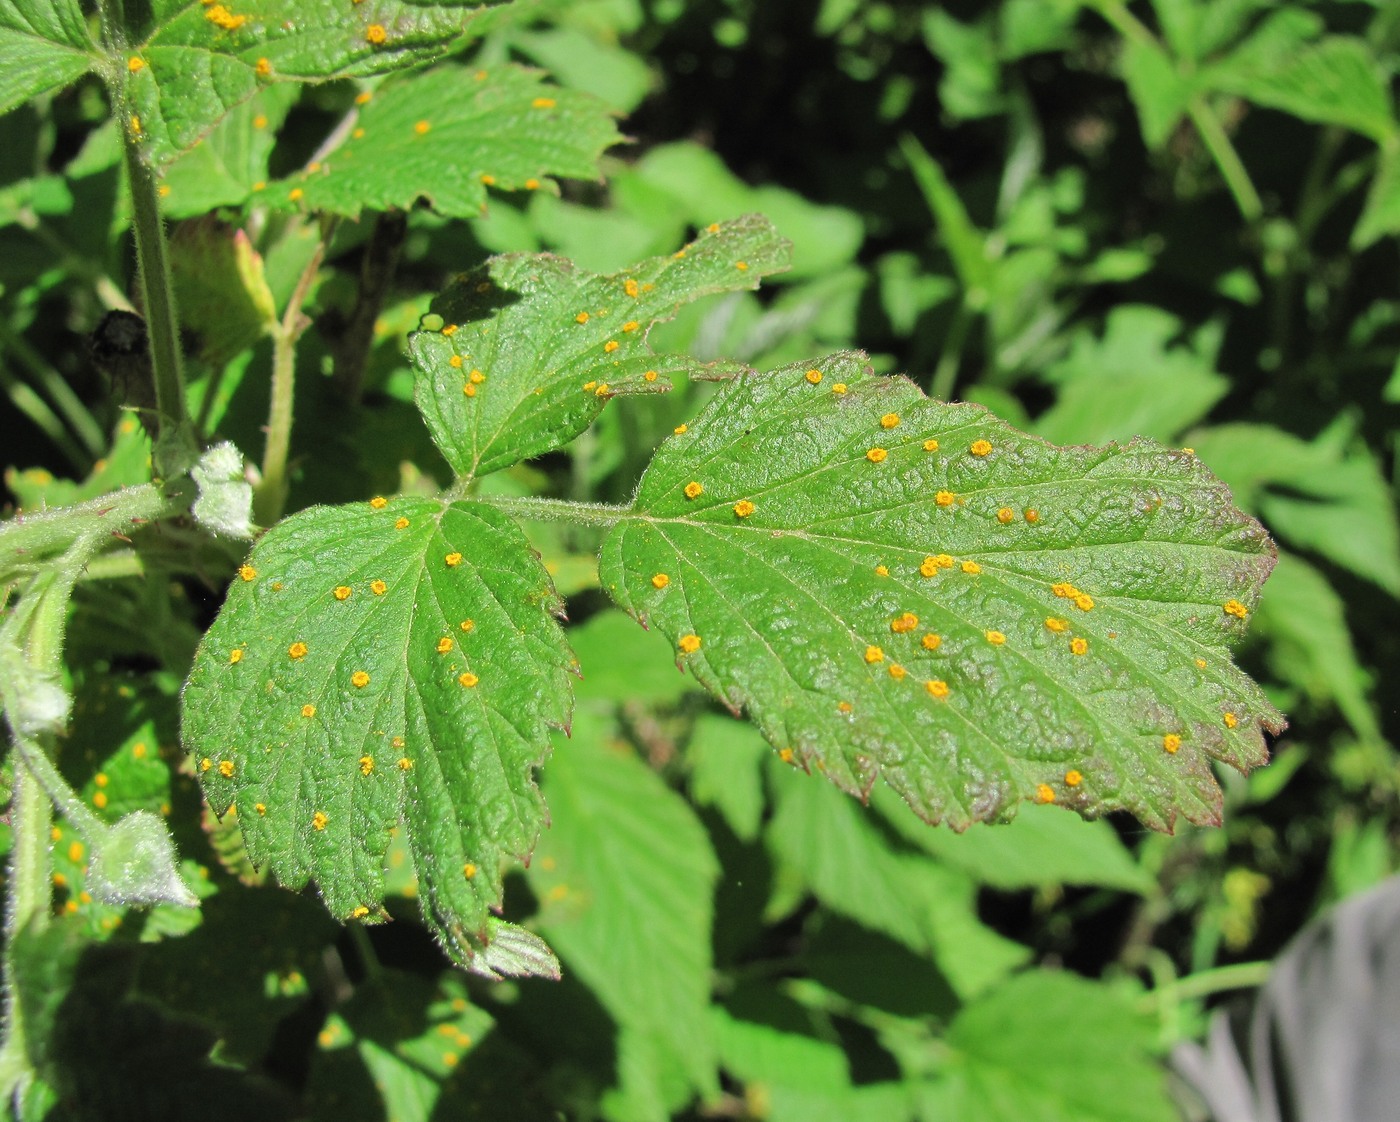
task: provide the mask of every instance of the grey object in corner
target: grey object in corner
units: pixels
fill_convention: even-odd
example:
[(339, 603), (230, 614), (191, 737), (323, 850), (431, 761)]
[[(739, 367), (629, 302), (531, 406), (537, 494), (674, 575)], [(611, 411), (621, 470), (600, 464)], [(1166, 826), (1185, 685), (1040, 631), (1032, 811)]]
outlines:
[(1397, 875), (1368, 892), (1347, 900), (1311, 924), (1282, 952), (1237, 1036), (1228, 1013), (1216, 1013), (1205, 1046), (1184, 1042), (1173, 1051), (1172, 1067), (1201, 1096), (1214, 1122), (1397, 1122), (1400, 1118), (1400, 879)]

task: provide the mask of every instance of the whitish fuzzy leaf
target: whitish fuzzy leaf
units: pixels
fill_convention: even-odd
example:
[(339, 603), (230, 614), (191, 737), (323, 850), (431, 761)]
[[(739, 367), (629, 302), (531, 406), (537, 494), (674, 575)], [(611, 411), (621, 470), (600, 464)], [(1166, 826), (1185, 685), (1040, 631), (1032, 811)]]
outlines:
[(410, 338), (410, 354), (417, 371), (416, 400), (438, 446), (460, 476), (481, 475), (558, 448), (586, 429), (613, 395), (667, 389), (667, 373), (698, 370), (696, 361), (683, 355), (654, 355), (646, 340), (653, 323), (673, 317), (679, 306), (709, 293), (756, 287), (760, 277), (784, 267), (787, 247), (764, 218), (751, 217), (708, 228), (697, 240), (671, 256), (652, 258), (614, 276), (592, 275), (553, 255), (496, 257), (479, 271), (464, 276), (433, 302), (426, 328)]
[(163, 164), (199, 141), (224, 115), (269, 84), (284, 81), (316, 81), (381, 73), (438, 56), (483, 29), (483, 16), (491, 17), (493, 2), (382, 0), (367, 4), (330, 0), (232, 0), (219, 4), (195, 4), (187, 0), (154, 0), (149, 9), (149, 26), (139, 29), (131, 55), (125, 62), (132, 131), (145, 142), (149, 159)]
[(422, 196), (440, 213), (461, 217), (475, 216), (486, 204), (488, 184), (505, 190), (541, 188), (549, 175), (597, 179), (600, 152), (622, 139), (603, 104), (587, 94), (543, 84), (541, 73), (505, 65), (487, 70), (445, 66), (387, 83), (368, 98), (345, 142), (302, 173), (268, 189), (269, 198), (279, 204), (355, 216), (363, 209), (409, 208)]
[[(685, 802), (625, 746), (609, 745), (610, 726), (581, 709), (572, 741), (561, 746), (544, 779), (552, 820), (528, 873), (533, 889), (545, 903), (538, 923), (569, 969), (583, 979), (621, 1028), (622, 1092), (639, 1117), (657, 1116), (669, 1070), (681, 1072), (695, 1090), (715, 1091), (715, 1047), (707, 1017), (710, 987), (712, 898), (718, 867), (703, 828)], [(652, 1104), (639, 1112), (636, 1104)]]
[(88, 33), (87, 20), (77, 0), (0, 0), (0, 113), (6, 112), (32, 97), (45, 91), (61, 89), (87, 71), (95, 62), (94, 47)]
[(1056, 801), (1087, 813), (1126, 808), (1154, 827), (1219, 820), (1220, 798), (1210, 761), (1249, 768), (1266, 759), (1263, 731), (1281, 728), (1281, 716), (1228, 656), (1273, 564), (1273, 545), (1257, 522), (1233, 508), (1227, 490), (1193, 457), (1143, 440), (1124, 446), (1059, 448), (1015, 431), (979, 407), (932, 402), (906, 379), (871, 376), (861, 355), (844, 354), (730, 382), (683, 433), (666, 441), (643, 477), (635, 508), (604, 541), (600, 580), (621, 605), (664, 633), (700, 681), (735, 709), (745, 708), (782, 754), (861, 795), (882, 775), (923, 818), (958, 825), (1010, 816), (1018, 800)]
[(544, 815), (532, 774), (548, 753), (548, 725), (563, 725), (569, 712), (568, 648), (553, 615), (560, 605), (545, 573), (512, 520), (478, 503), (404, 498), (336, 508), (311, 508), (277, 525), (262, 539), (230, 588), (226, 604), (200, 646), (184, 695), (183, 737), (195, 756), (209, 802), (221, 814), (236, 802), (251, 860), (268, 864), (280, 881), (295, 887), (314, 877), (331, 911), (342, 918), (372, 916), (383, 896), (383, 858), (391, 829), (402, 822), (416, 867), (424, 916), (461, 960), (469, 961), (484, 940), (490, 908), (499, 903), (503, 861), (530, 853)]

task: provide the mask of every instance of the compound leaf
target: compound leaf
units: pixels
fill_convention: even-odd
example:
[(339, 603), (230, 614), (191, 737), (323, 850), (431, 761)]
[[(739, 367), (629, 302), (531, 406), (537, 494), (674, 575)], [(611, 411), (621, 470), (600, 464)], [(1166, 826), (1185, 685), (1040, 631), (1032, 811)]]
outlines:
[(697, 240), (671, 256), (648, 259), (616, 276), (591, 274), (551, 255), (511, 255), (494, 258), (479, 270), (461, 277), (433, 302), (425, 329), (410, 337), (410, 354), (417, 371), (416, 400), (436, 443), (459, 476), (483, 475), (558, 448), (586, 429), (612, 395), (668, 389), (667, 373), (699, 369), (695, 360), (679, 355), (656, 356), (646, 344), (652, 324), (670, 318), (681, 305), (710, 293), (755, 288), (760, 277), (785, 266), (788, 247), (764, 218), (752, 216), (709, 228)]
[(75, 80), (93, 66), (95, 59), (85, 17), (77, 0), (0, 0), (0, 114), (43, 92), (60, 89)]
[(634, 510), (611, 530), (603, 546), (600, 581), (621, 606), (664, 633), (699, 680), (734, 709), (745, 708), (784, 757), (820, 770), (845, 791), (864, 795), (881, 775), (921, 817), (954, 825), (1010, 817), (1018, 800), (1055, 801), (1087, 814), (1125, 808), (1156, 828), (1219, 820), (1221, 797), (1210, 767), (1213, 758), (1247, 769), (1266, 760), (1263, 732), (1279, 730), (1283, 718), (1228, 656), (1274, 562), (1274, 548), (1259, 523), (1233, 508), (1227, 491), (1193, 456), (1139, 440), (1125, 446), (1061, 448), (1018, 432), (977, 406), (933, 402), (906, 379), (871, 376), (862, 355), (848, 353), (730, 382), (685, 431), (667, 440), (643, 476)]
[(561, 606), (546, 574), (514, 521), (479, 503), (400, 498), (301, 512), (267, 532), (235, 579), (223, 609), (201, 644), (184, 693), (183, 738), (196, 756), (208, 801), (220, 815), (236, 804), (250, 857), (292, 887), (314, 877), (330, 910), (339, 917), (369, 918), (381, 904), (388, 832), (402, 822), (416, 867), (424, 916), (460, 960), (470, 961), (483, 940), (490, 908), (500, 901), (503, 860), (530, 854), (544, 814), (532, 774), (548, 753), (548, 725), (563, 725), (569, 714), (568, 647), (552, 614)]
[(486, 204), (488, 184), (507, 190), (541, 188), (549, 175), (596, 179), (598, 155), (621, 138), (603, 103), (586, 94), (543, 84), (541, 73), (514, 66), (485, 69), (445, 66), (387, 83), (364, 99), (356, 124), (344, 142), (304, 172), (269, 189), (268, 197), (279, 204), (358, 217), (362, 209), (410, 208), (424, 196), (440, 214), (475, 218)]
[(133, 118), (128, 125), (145, 142), (148, 159), (161, 165), (196, 144), (225, 114), (269, 84), (284, 81), (314, 81), (379, 74), (438, 56), (484, 28), (482, 19), (499, 0), (482, 3), (381, 0), (369, 5), (339, 0), (236, 0), (215, 4), (176, 0), (157, 0), (151, 6), (152, 23), (133, 37), (134, 47), (127, 61), (127, 94)]

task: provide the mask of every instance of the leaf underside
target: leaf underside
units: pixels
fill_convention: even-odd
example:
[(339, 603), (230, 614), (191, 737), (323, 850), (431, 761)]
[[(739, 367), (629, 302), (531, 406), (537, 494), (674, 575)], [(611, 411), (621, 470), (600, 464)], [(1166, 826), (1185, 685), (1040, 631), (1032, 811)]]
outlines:
[(701, 370), (700, 364), (686, 355), (655, 355), (646, 342), (652, 324), (672, 317), (681, 305), (707, 294), (756, 287), (760, 277), (786, 267), (788, 247), (765, 218), (751, 216), (711, 226), (677, 254), (642, 261), (626, 272), (611, 276), (594, 275), (552, 255), (507, 255), (461, 277), (432, 303), (432, 312), (445, 322), (441, 331), (420, 331), (410, 338), (410, 353), (417, 375), (415, 398), (437, 445), (459, 476), (479, 476), (559, 448), (586, 429), (613, 395), (668, 390), (667, 373)]
[(395, 826), (406, 830), (426, 919), (462, 960), (482, 941), (490, 909), (500, 904), (502, 862), (528, 857), (544, 819), (533, 771), (548, 755), (549, 728), (568, 721), (571, 656), (555, 616), (561, 605), (546, 574), (514, 521), (478, 503), (399, 498), (300, 512), (267, 532), (232, 585), (225, 607), (201, 643), (183, 698), (183, 738), (195, 755), (208, 801), (221, 814), (236, 804), (250, 858), (293, 887), (315, 878), (330, 910), (339, 917), (370, 918), (382, 900), (385, 851)]
[(955, 827), (1010, 817), (1020, 800), (1060, 803), (1089, 815), (1124, 808), (1155, 828), (1220, 821), (1221, 796), (1209, 763), (1215, 758), (1245, 770), (1266, 761), (1264, 732), (1281, 730), (1283, 718), (1229, 657), (1275, 558), (1262, 526), (1233, 507), (1228, 491), (1194, 456), (1139, 439), (1123, 447), (1057, 447), (1016, 431), (979, 406), (933, 402), (905, 378), (873, 377), (860, 354), (847, 353), (729, 382), (683, 433), (667, 439), (643, 477), (633, 514), (612, 529), (602, 548), (601, 582), (619, 604), (672, 640), (681, 662), (733, 710), (745, 708), (782, 755), (862, 797), (881, 776), (925, 819)]

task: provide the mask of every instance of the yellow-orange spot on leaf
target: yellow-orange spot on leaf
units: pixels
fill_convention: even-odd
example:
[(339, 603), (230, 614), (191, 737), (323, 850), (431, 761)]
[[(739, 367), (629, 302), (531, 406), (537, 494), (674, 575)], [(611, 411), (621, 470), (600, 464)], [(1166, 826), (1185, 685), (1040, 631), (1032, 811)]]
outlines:
[(636, 280), (629, 278), (624, 281), (624, 291), (627, 296), (635, 298), (639, 295), (640, 288)]
[(343, 601), (349, 598), (352, 594), (352, 587), (343, 585), (336, 587), (333, 591), (334, 596), (338, 601)]
[(407, 771), (411, 769), (413, 765), (412, 761), (406, 757), (402, 757), (397, 762), (396, 766), (402, 771)]
[(868, 449), (865, 455), (868, 460), (873, 463), (881, 463), (886, 459), (888, 454), (886, 449), (879, 447), (873, 447)]
[(1180, 749), (1181, 743), (1181, 737), (1177, 734), (1171, 733), (1163, 736), (1162, 742), (1164, 750), (1169, 754), (1174, 754)]
[(821, 371), (814, 369), (808, 369), (804, 376), (807, 382), (813, 385), (820, 384), (823, 378)]
[(259, 802), (255, 804), (255, 811), (261, 816), (265, 816), (266, 812), (266, 804)]
[(240, 28), (247, 20), (246, 16), (232, 14), (223, 4), (215, 4), (204, 13), (206, 19), (222, 29), (231, 31)]
[(312, 821), (313, 828), (318, 831), (323, 831), (326, 827), (329, 820), (327, 815), (323, 811), (318, 811), (313, 814)]
[(925, 634), (921, 640), (921, 646), (926, 650), (932, 651), (937, 649), (941, 646), (942, 640), (941, 636), (935, 633), (930, 632)]
[(297, 641), (289, 646), (288, 651), (289, 657), (294, 660), (299, 660), (305, 657), (308, 652), (308, 648), (305, 642)]
[(1062, 582), (1051, 585), (1051, 591), (1056, 597), (1072, 599), (1079, 593), (1072, 584)]
[(1238, 724), (1238, 720), (1236, 716), (1233, 712), (1226, 712), (1223, 716), (1223, 722), (1226, 727), (1230, 729), (1236, 728)]
[(884, 652), (880, 647), (873, 645), (868, 645), (864, 654), (865, 661), (869, 664), (873, 664), (878, 663), (884, 660)]
[(1195, 665), (1200, 669), (1205, 669), (1207, 666), (1207, 661), (1202, 658), (1195, 658)]
[(1070, 625), (1066, 620), (1056, 617), (1047, 617), (1045, 621), (1045, 627), (1052, 632), (1062, 633), (1068, 630)]
[(469, 880), (474, 878), (477, 872), (477, 867), (474, 863), (468, 862), (463, 865), (462, 870), (464, 878)]
[(610, 388), (608, 383), (604, 382), (599, 384), (595, 390), (595, 396), (602, 397), (608, 393)]
[(359, 919), (363, 918), (369, 914), (369, 908), (363, 905), (358, 905), (351, 911), (351, 918), (355, 919)]
[(366, 41), (375, 46), (381, 45), (387, 41), (387, 33), (385, 28), (379, 24), (372, 24), (366, 29), (365, 36)]
[(236, 648), (229, 652), (229, 664), (236, 664), (242, 660), (244, 653), (242, 649)]
[(596, 380), (591, 380), (591, 381), (584, 383), (582, 387), (584, 391), (594, 391), (598, 384)]
[(832, 393), (838, 395), (844, 395), (847, 391), (847, 384), (837, 382), (832, 387)]
[(370, 589), (376, 595), (383, 595), (387, 590), (387, 586), (385, 582), (377, 579), (371, 582)]
[(877, 576), (884, 577), (888, 577), (889, 573), (888, 567), (883, 564), (875, 566), (875, 572)]
[(1015, 519), (1015, 513), (1010, 507), (1002, 507), (997, 510), (996, 516), (999, 523), (1004, 524), (1008, 524)]
[(939, 490), (935, 495), (935, 501), (938, 506), (943, 507), (951, 506), (955, 501), (955, 496), (952, 492), (945, 490)]
[(939, 448), (939, 442), (935, 439), (928, 439), (923, 442), (923, 449), (927, 452), (936, 452)]
[(605, 353), (611, 353), (619, 349), (620, 344), (615, 340), (609, 340), (603, 347)]
[(684, 653), (691, 654), (697, 651), (702, 646), (702, 641), (699, 636), (692, 634), (688, 634), (681, 637), (678, 642), (679, 649)]
[(887, 413), (881, 417), (880, 422), (881, 427), (885, 429), (892, 429), (898, 426), (900, 422), (900, 418), (898, 414), (894, 413)]
[(655, 382), (659, 376), (656, 370), (649, 370), (643, 373), (644, 380), (648, 382)]
[(414, 130), (417, 134), (422, 135), (426, 134), (432, 127), (430, 122), (426, 120), (420, 120), (414, 124)]
[(673, 430), (673, 434), (680, 435), (688, 431), (688, 424), (682, 424), (677, 426)]
[(477, 387), (469, 382), (463, 384), (463, 395), (470, 398), (477, 396)]
[(556, 99), (547, 97), (537, 97), (532, 102), (533, 108), (542, 109), (553, 108), (556, 104)]
[(105, 792), (99, 791), (94, 794), (92, 801), (95, 807), (102, 809), (107, 805), (108, 797)]
[(296, 187), (289, 192), (288, 197), (290, 201), (298, 201), (303, 198), (304, 192), (302, 188)]
[(1040, 518), (1039, 512), (1033, 508), (1026, 508), (1023, 512), (1023, 516), (1026, 522), (1030, 524), (1035, 524), (1039, 522)]
[(1076, 594), (1073, 599), (1076, 608), (1083, 611), (1089, 611), (1093, 609), (1095, 605), (1094, 599), (1088, 595), (1082, 592)]
[(369, 505), (376, 510), (383, 509), (387, 504), (387, 499), (382, 496), (376, 496), (369, 500)]
[(462, 560), (462, 553), (454, 551), (445, 555), (444, 562), (449, 567), (455, 567), (459, 565)]
[(622, 325), (621, 330), (625, 333), (633, 332), (639, 329), (640, 325), (637, 321), (628, 321)]
[(992, 444), (988, 441), (984, 439), (979, 439), (972, 442), (969, 447), (969, 451), (974, 455), (979, 457), (983, 457), (990, 454), (993, 450)]
[(245, 564), (239, 568), (238, 572), (239, 578), (245, 582), (250, 582), (255, 579), (257, 575), (257, 571), (250, 565)]
[(135, 744), (132, 749), (133, 757), (137, 759), (144, 759), (148, 751), (146, 743), (143, 741)]
[(361, 670), (353, 673), (350, 679), (352, 685), (357, 689), (363, 688), (369, 684), (370, 680), (370, 675), (366, 672)]
[(574, 317), (576, 322), (580, 324), (586, 324), (590, 318), (590, 314), (586, 311), (581, 311)]
[(201, 759), (199, 766), (200, 773), (207, 773), (213, 766), (212, 760), (207, 757)]
[(129, 72), (133, 74), (137, 73), (143, 69), (146, 64), (143, 59), (133, 56), (128, 61), (127, 67)]
[(1056, 797), (1053, 789), (1047, 784), (1042, 784), (1037, 785), (1034, 796), (1034, 801), (1039, 804), (1049, 804), (1054, 802)]
[(1082, 783), (1083, 777), (1081, 773), (1077, 770), (1071, 769), (1064, 774), (1064, 782), (1067, 787), (1076, 787)]
[(486, 379), (485, 375), (478, 369), (474, 369), (470, 372), (469, 381), (473, 384), (478, 385), (484, 382)]
[(255, 192), (259, 192), (265, 190), (266, 186), (266, 181), (258, 181), (253, 184), (252, 189)]
[(970, 560), (964, 560), (960, 566), (961, 570), (965, 573), (975, 575), (981, 573), (981, 567), (977, 562)]
[(267, 77), (271, 72), (271, 64), (267, 58), (263, 57), (258, 59), (255, 68), (257, 75), (263, 77)]
[(315, 705), (310, 703), (302, 705), (301, 714), (303, 718), (310, 718), (315, 716), (317, 709)]
[(749, 267), (746, 261), (739, 261), (735, 263), (735, 268), (740, 271), (746, 271)]
[(129, 118), (128, 122), (131, 133), (135, 136), (140, 137), (143, 131), (139, 117), (133, 113)]
[(1223, 605), (1223, 611), (1227, 614), (1243, 620), (1248, 616), (1248, 608), (1241, 602), (1235, 599), (1231, 599)]
[(783, 763), (791, 764), (795, 758), (793, 750), (787, 747), (783, 747), (778, 754)]
[[(157, 190), (159, 197), (164, 198), (169, 197), (172, 188), (167, 184), (160, 184)], [(103, 461), (99, 461), (99, 463), (103, 463)]]
[(460, 369), (463, 365), (463, 358), (459, 355), (452, 355), (449, 359), (449, 366), (456, 369)]
[(933, 697), (941, 700), (947, 698), (950, 691), (947, 683), (942, 680), (930, 680), (925, 682), (925, 690)]
[(535, 190), (539, 188), (540, 184), (539, 180), (534, 178), (529, 178), (524, 181), (523, 187), (528, 190)]
[(843, 700), (837, 704), (838, 711), (844, 714), (850, 714), (853, 710), (853, 706), (851, 702)]
[(1087, 654), (1089, 647), (1088, 641), (1082, 637), (1074, 637), (1070, 643), (1070, 650), (1073, 655), (1080, 656)]
[(686, 484), (683, 490), (685, 497), (692, 500), (696, 499), (703, 493), (704, 489), (703, 485), (697, 481), (691, 481)]
[(407, 517), (400, 516), (395, 523), (395, 529), (402, 530), (408, 528), (410, 522)]
[(465, 688), (474, 688), (479, 682), (479, 677), (474, 673), (467, 671), (459, 675), (457, 680), (460, 685)]
[(720, 225), (717, 223), (712, 223), (707, 226), (707, 231), (712, 234), (718, 233), (720, 229)]
[(888, 672), (891, 678), (897, 680), (901, 680), (905, 677), (907, 672), (903, 666), (899, 664), (893, 663), (888, 668)]
[(746, 499), (735, 503), (733, 509), (736, 516), (740, 518), (746, 518), (752, 514), (756, 509), (755, 504)]
[(218, 770), (221, 776), (225, 778), (230, 778), (233, 776), (235, 769), (233, 762), (229, 760), (222, 760), (218, 766)]
[(445, 337), (450, 337), (456, 334), (459, 329), (459, 326), (455, 324), (447, 324), (442, 329), (440, 334)]
[(370, 102), (373, 97), (373, 93), (370, 91), (363, 91), (356, 96), (354, 100), (356, 105), (364, 105)]
[(363, 776), (368, 776), (373, 772), (375, 764), (373, 759), (370, 755), (366, 755), (359, 758), (358, 763), (360, 771)]
[(436, 645), (436, 649), (438, 653), (442, 654), (450, 652), (454, 646), (453, 640), (449, 637), (444, 636), (439, 639)]
[(670, 579), (668, 575), (664, 573), (657, 573), (651, 578), (651, 582), (656, 589), (660, 590), (668, 586)]
[(890, 627), (892, 633), (901, 634), (914, 630), (918, 625), (919, 619), (914, 613), (907, 611), (890, 621)]
[(1006, 636), (998, 630), (988, 630), (984, 632), (985, 639), (993, 645), (999, 646), (1006, 644)]

